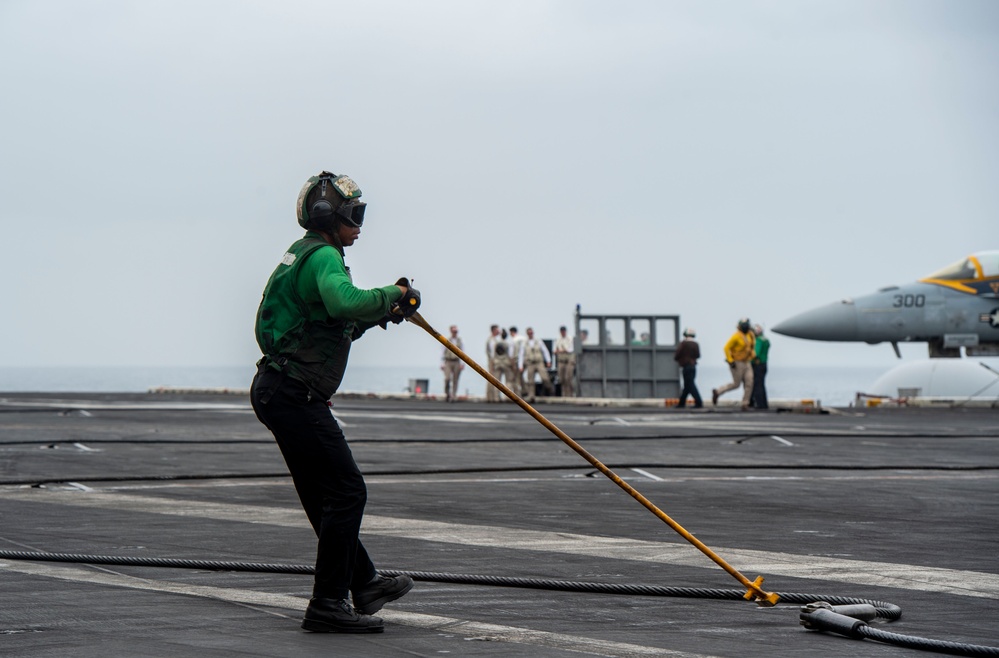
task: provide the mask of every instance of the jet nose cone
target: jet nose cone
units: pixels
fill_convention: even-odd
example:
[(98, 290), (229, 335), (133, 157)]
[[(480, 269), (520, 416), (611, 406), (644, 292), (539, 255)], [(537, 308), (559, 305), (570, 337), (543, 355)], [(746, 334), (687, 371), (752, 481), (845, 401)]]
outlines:
[(845, 300), (808, 311), (788, 319), (771, 328), (773, 332), (788, 336), (813, 340), (836, 341), (858, 341), (858, 325), (856, 308), (852, 300)]

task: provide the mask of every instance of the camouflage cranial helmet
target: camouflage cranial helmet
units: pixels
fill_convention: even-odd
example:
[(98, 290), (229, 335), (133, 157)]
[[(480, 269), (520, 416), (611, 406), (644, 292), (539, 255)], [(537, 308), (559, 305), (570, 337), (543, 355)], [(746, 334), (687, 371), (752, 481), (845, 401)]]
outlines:
[(694, 329), (690, 327), (686, 327), (683, 333), (683, 336), (686, 337), (692, 338), (696, 337), (696, 333)]
[(749, 331), (751, 327), (751, 323), (749, 318), (741, 318), (738, 323), (737, 327), (741, 332), (745, 333)]
[(366, 204), (358, 200), (363, 193), (353, 180), (345, 175), (337, 175), (323, 170), (319, 175), (310, 177), (301, 190), (296, 205), (298, 224), (307, 229), (333, 230), (338, 221), (359, 229), (363, 223)]

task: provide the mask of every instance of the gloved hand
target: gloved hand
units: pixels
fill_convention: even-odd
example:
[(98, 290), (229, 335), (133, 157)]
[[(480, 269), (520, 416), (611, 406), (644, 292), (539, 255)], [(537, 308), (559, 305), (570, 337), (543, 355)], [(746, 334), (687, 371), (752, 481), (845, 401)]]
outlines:
[(411, 282), (403, 276), (395, 284), (399, 286), (405, 287), (407, 290), (403, 297), (394, 303), (390, 308), (389, 314), (398, 315), (404, 319), (410, 317), (416, 313), (420, 306), (421, 302), (421, 294), (417, 289), (413, 288)]
[(729, 361), (731, 362), (728, 362), (729, 367), (734, 370), (735, 368), (735, 362), (733, 361)]
[(395, 285), (406, 288), (406, 293), (398, 300), (392, 304), (388, 313), (377, 323), (385, 330), (389, 322), (397, 324), (416, 313), (420, 306), (421, 302), (421, 295), (419, 291), (411, 286), (411, 282), (403, 276), (397, 281)]

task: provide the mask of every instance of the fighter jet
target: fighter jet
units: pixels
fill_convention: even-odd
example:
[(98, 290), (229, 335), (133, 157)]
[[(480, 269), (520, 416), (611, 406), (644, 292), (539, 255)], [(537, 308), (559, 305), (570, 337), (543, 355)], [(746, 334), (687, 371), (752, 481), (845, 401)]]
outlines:
[(882, 288), (875, 293), (826, 305), (788, 319), (771, 328), (775, 333), (812, 340), (865, 342), (873, 344), (887, 341), (891, 343), (897, 356), (901, 357), (897, 342), (927, 342), (930, 357), (960, 357), (962, 347), (968, 356), (999, 356), (999, 249), (975, 253), (912, 283)]

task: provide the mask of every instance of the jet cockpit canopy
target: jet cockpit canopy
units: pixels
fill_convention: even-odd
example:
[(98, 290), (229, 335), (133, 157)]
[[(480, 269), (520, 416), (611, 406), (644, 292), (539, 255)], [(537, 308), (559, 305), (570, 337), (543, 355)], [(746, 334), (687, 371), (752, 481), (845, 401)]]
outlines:
[(999, 277), (999, 250), (989, 250), (975, 253), (929, 275), (924, 279), (943, 281), (972, 281)]

